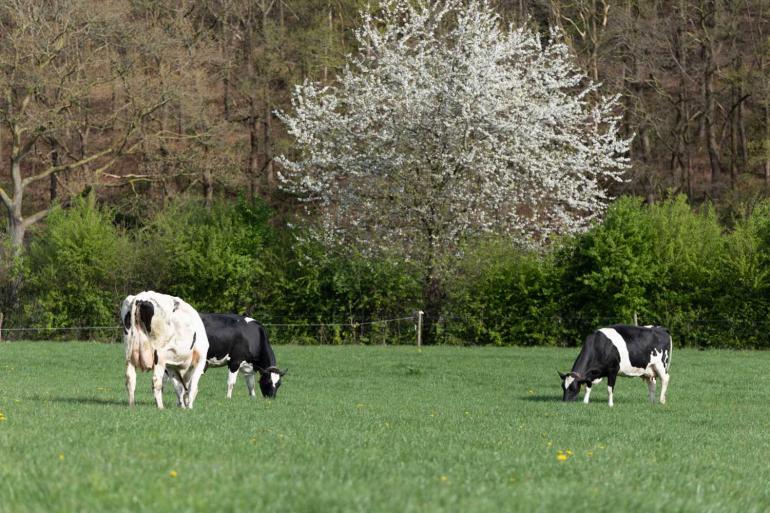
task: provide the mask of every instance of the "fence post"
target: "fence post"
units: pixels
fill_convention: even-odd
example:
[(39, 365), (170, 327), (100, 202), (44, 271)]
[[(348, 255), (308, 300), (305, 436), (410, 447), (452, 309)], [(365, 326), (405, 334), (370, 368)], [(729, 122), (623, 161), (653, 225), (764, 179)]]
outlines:
[(638, 326), (638, 315), (636, 311), (635, 310), (633, 317), (633, 322), (635, 326)]
[(2, 326), (4, 318), (4, 313), (2, 312), (0, 312), (0, 342), (2, 342)]
[(417, 313), (417, 347), (420, 348), (421, 346), (422, 339), (422, 335), (423, 317), (424, 313), (421, 309)]

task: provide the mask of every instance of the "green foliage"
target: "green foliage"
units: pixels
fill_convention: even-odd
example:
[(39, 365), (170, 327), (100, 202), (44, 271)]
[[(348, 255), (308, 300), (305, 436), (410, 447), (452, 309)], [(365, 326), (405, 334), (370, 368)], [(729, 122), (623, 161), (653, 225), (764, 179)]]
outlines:
[[(269, 325), (271, 339), (279, 343), (414, 343), (413, 319), (390, 323), (369, 322), (410, 316), (424, 307), (420, 269), (408, 261), (388, 256), (373, 257), (343, 248), (330, 248), (301, 237), (302, 229), (276, 229), (271, 210), (259, 202), (221, 202), (208, 209), (194, 201), (179, 200), (149, 219), (138, 219), (132, 232), (115, 226), (116, 213), (97, 207), (92, 196), (76, 200), (69, 209), (55, 208), (42, 231), (36, 232), (25, 258), (13, 258), (7, 247), (0, 268), (0, 299), (6, 327), (40, 327), (115, 326), (117, 306), (126, 294), (148, 288), (180, 296), (202, 311), (245, 313)], [(448, 303), (437, 323), (438, 342), (501, 345), (565, 345), (580, 343), (589, 332), (603, 325), (632, 322), (636, 313), (641, 324), (660, 324), (670, 329), (678, 345), (705, 347), (770, 347), (770, 202), (756, 202), (730, 221), (728, 231), (710, 206), (694, 211), (681, 196), (651, 206), (633, 198), (621, 198), (612, 205), (602, 223), (541, 253), (515, 247), (505, 239), (475, 241), (447, 280)], [(100, 333), (68, 333), (76, 337), (104, 335)]]
[(24, 261), (23, 257), (16, 254), (9, 238), (6, 233), (0, 232), (0, 311), (3, 315), (3, 322), (6, 327), (13, 326), (16, 319), (13, 313), (17, 311), (25, 275), (27, 270), (24, 265)]
[(387, 324), (359, 324), (375, 320), (399, 318), (409, 315), (419, 308), (420, 289), (417, 270), (408, 264), (393, 258), (383, 257), (376, 259), (360, 254), (341, 250), (333, 251), (315, 242), (303, 240), (293, 240), (290, 247), (286, 248), (285, 273), (280, 283), (279, 295), (282, 299), (275, 307), (274, 314), (280, 318), (309, 323), (331, 323), (343, 325), (319, 330), (311, 330), (301, 327), (294, 330), (284, 330), (291, 341), (305, 343), (321, 342), (340, 343), (353, 341), (364, 343), (397, 343), (401, 340), (412, 342), (415, 334), (406, 330), (400, 333)]
[(271, 213), (264, 205), (240, 200), (233, 205), (218, 201), (209, 209), (195, 201), (179, 200), (160, 212), (136, 238), (141, 248), (138, 258), (138, 273), (139, 289), (152, 289), (184, 298), (201, 311), (245, 313), (253, 310), (269, 300), (268, 271), (272, 264), (272, 253), (266, 248), (271, 232), (268, 222)]
[(710, 206), (695, 213), (682, 196), (654, 205), (643, 205), (639, 199), (621, 197), (610, 209), (603, 223), (577, 239), (560, 254), (565, 269), (564, 280), (565, 313), (565, 321), (574, 331), (573, 338), (580, 339), (597, 326), (618, 322), (629, 323), (637, 313), (640, 323), (660, 324), (668, 327), (680, 343), (701, 345), (724, 344), (719, 335), (723, 330), (720, 319), (714, 319), (718, 308), (715, 302), (725, 278), (721, 264), (724, 260), (726, 242), (714, 211)]
[(560, 265), (564, 267), (563, 290), (566, 307), (565, 323), (576, 330), (576, 337), (586, 333), (588, 327), (620, 322), (632, 322), (635, 311), (645, 316), (650, 313), (650, 292), (662, 279), (663, 271), (653, 252), (654, 233), (639, 200), (634, 198), (621, 198), (611, 206), (602, 224), (569, 242), (559, 255)]
[(768, 347), (770, 343), (768, 338), (770, 331), (770, 243), (770, 203), (764, 202), (755, 207), (749, 215), (736, 221), (734, 230), (726, 235), (726, 250), (718, 264), (715, 280), (719, 288), (713, 291), (714, 311), (721, 314), (719, 321), (723, 325), (721, 337), (730, 347)]
[(480, 344), (509, 345), (514, 341), (519, 345), (551, 345), (560, 341), (564, 336), (558, 319), (559, 311), (560, 272), (551, 253), (542, 254), (514, 248), (504, 241), (486, 241), (466, 255), (450, 294), (451, 312), (455, 319), (451, 324), (453, 335), (463, 341)]
[(115, 325), (117, 308), (127, 289), (127, 277), (131, 275), (132, 257), (127, 239), (112, 225), (110, 211), (97, 207), (93, 194), (83, 198), (75, 199), (71, 208), (65, 210), (56, 206), (49, 215), (45, 229), (34, 240), (29, 248), (28, 263), (29, 269), (26, 289), (25, 318), (31, 326), (44, 328), (49, 327), (109, 326)]

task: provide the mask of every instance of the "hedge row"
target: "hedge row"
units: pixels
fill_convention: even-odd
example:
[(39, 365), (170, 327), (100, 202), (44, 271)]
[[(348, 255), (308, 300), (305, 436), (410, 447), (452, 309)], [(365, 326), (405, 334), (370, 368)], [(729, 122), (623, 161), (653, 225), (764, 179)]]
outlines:
[[(82, 198), (67, 209), (56, 209), (33, 239), (22, 261), (5, 258), (0, 269), (1, 303), (6, 329), (22, 327), (48, 328), (117, 325), (118, 303), (129, 293), (149, 288), (183, 297), (202, 311), (243, 312), (271, 325), (274, 341), (305, 343), (408, 343), (415, 339), (412, 320), (370, 325), (366, 321), (406, 317), (420, 307), (419, 271), (400, 259), (371, 259), (355, 253), (330, 251), (296, 236), (296, 231), (272, 226), (272, 214), (264, 205), (245, 202), (221, 203), (208, 210), (194, 201), (179, 201), (130, 230), (120, 226), (113, 211), (98, 207), (92, 198)], [(602, 223), (585, 234), (563, 240), (544, 251), (522, 250), (503, 240), (476, 241), (447, 278), (447, 302), (438, 324), (443, 342), (508, 345), (576, 345), (595, 327), (617, 322), (655, 323), (669, 327), (678, 344), (705, 347), (770, 347), (770, 297), (770, 206), (763, 203), (725, 228), (710, 207), (694, 211), (682, 197), (648, 207), (635, 198), (621, 198), (613, 204)], [(119, 330), (94, 330), (79, 332), (24, 332), (14, 338), (118, 338)]]

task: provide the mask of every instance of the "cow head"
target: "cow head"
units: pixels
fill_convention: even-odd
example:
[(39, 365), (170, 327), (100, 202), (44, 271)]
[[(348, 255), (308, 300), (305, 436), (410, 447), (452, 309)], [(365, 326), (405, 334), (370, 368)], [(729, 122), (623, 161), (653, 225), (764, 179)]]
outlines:
[(577, 400), (581, 385), (585, 380), (580, 374), (573, 372), (565, 374), (557, 371), (562, 381), (563, 401), (572, 401)]
[(274, 366), (272, 366), (265, 369), (258, 369), (260, 373), (260, 378), (259, 383), (262, 394), (265, 398), (274, 398), (281, 384), (281, 377), (286, 374), (286, 370), (282, 370)]

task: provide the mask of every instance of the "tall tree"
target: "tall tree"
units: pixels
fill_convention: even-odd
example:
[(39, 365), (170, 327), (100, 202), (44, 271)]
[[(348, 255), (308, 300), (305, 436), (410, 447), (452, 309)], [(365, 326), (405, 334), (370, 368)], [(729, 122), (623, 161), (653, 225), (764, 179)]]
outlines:
[(363, 25), (356, 31), (358, 49), (333, 87), (307, 82), (297, 88), (293, 100), (294, 112), (281, 115), (302, 154), (294, 158), (282, 157), (284, 186), (321, 213), (318, 235), (339, 241), (351, 241), (385, 251), (399, 247), (406, 257), (422, 263), (425, 310), (431, 320), (437, 319), (442, 299), (442, 266), (467, 237), (489, 232), (505, 233), (522, 242), (546, 239), (551, 233), (581, 230), (602, 213), (607, 197), (604, 184), (619, 179), (626, 166), (630, 141), (618, 135), (618, 99), (599, 97), (596, 84), (577, 69), (567, 46), (556, 38), (543, 45), (538, 34), (525, 28), (505, 27), (487, 2), (452, 0), (413, 3), (408, 0), (385, 2), (379, 13), (363, 13)]
[(109, 87), (104, 87), (117, 79), (110, 59), (103, 57), (115, 52), (102, 29), (110, 20), (96, 18), (88, 2), (68, 0), (41, 3), (10, 0), (0, 4), (0, 76), (0, 139), (4, 128), (10, 139), (10, 189), (0, 185), (0, 200), (7, 209), (10, 240), (18, 255), (21, 251), (27, 229), (48, 214), (51, 205), (37, 205), (31, 213), (26, 210), (25, 194), (33, 186), (55, 175), (89, 166), (97, 173), (113, 165), (119, 155), (129, 153), (134, 148), (138, 122), (155, 108), (137, 102), (130, 90), (124, 87), (123, 102), (113, 110), (98, 109), (99, 104), (107, 99)]

